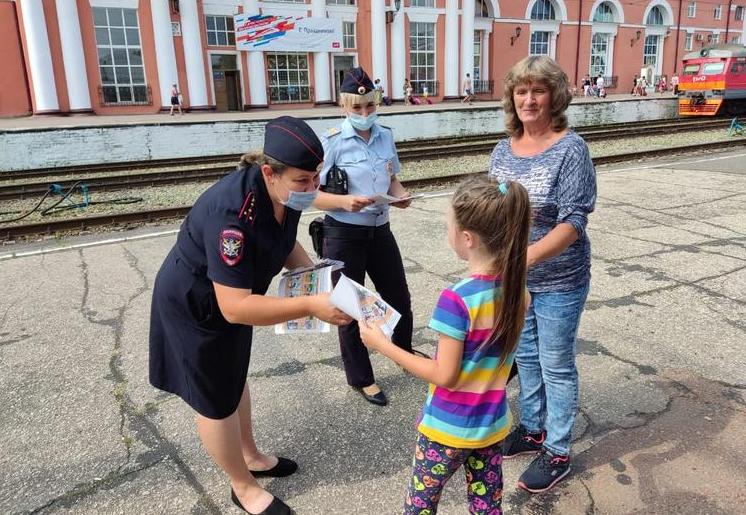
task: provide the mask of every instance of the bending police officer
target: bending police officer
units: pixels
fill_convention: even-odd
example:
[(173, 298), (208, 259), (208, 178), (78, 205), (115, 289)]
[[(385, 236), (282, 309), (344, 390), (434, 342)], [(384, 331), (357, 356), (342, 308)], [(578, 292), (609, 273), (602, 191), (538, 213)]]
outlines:
[(272, 279), (284, 266), (290, 268), (311, 264), (311, 260), (295, 238), (301, 210), (310, 206), (316, 196), (323, 159), (323, 147), (306, 122), (283, 116), (266, 124), (263, 152), (244, 155), (237, 170), (207, 189), (197, 200), (182, 225), (175, 245), (166, 258), (156, 278), (153, 292), (150, 333), (150, 383), (157, 388), (178, 395), (197, 412), (197, 427), (202, 443), (217, 465), (230, 476), (232, 502), (248, 513), (276, 515), (293, 513), (287, 505), (261, 488), (254, 478), (260, 476), (283, 477), (294, 473), (298, 466), (292, 460), (264, 454), (258, 450), (252, 433), (250, 392), (246, 382), (252, 344), (252, 326), (273, 324), (309, 315), (337, 324), (347, 323), (351, 319), (330, 305), (327, 295), (292, 298), (264, 297)]
[[(375, 86), (362, 68), (355, 68), (348, 73), (341, 84), (340, 104), (347, 118), (338, 126), (330, 129), (321, 137), (325, 152), (325, 165), (321, 174), (322, 190), (313, 205), (328, 212), (324, 220), (324, 257), (344, 261), (344, 274), (362, 285), (367, 271), (381, 297), (402, 315), (393, 334), (392, 341), (405, 350), (412, 351), (412, 322), (411, 302), (400, 252), (389, 225), (388, 205), (374, 205), (371, 196), (378, 194), (387, 194), (401, 199), (410, 196), (395, 176), (401, 171), (391, 129), (376, 124)], [(368, 402), (379, 405), (387, 405), (387, 398), (375, 382), (368, 351), (361, 341), (358, 324), (354, 322), (338, 329), (342, 356), (349, 385), (361, 393)], [(392, 205), (401, 208), (407, 208), (411, 201), (407, 200)], [(338, 272), (334, 278), (335, 283), (339, 276)]]

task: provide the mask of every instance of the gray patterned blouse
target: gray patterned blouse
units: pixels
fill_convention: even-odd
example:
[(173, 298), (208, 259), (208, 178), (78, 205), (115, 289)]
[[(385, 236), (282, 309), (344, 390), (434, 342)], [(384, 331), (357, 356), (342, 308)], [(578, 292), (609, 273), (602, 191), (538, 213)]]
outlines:
[(519, 181), (528, 191), (532, 207), (532, 223), (530, 243), (538, 241), (560, 223), (570, 223), (578, 233), (578, 239), (560, 255), (533, 266), (528, 273), (528, 290), (534, 292), (560, 292), (573, 290), (583, 286), (590, 280), (590, 265), (591, 255), (590, 242), (586, 233), (587, 215), (594, 210), (596, 198), (596, 182), (595, 169), (587, 146), (583, 139), (573, 131), (569, 132), (548, 149), (537, 155), (529, 157), (519, 157), (513, 154), (509, 139), (499, 140), (491, 155), (489, 174), (501, 181)]

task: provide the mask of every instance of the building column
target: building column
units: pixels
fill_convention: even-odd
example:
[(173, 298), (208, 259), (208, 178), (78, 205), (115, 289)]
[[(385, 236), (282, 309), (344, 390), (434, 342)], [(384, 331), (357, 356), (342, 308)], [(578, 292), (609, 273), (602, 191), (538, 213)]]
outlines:
[[(329, 52), (313, 52), (314, 64), (314, 100), (316, 104), (328, 104), (332, 103), (331, 92), (331, 76), (329, 58)], [(326, 18), (326, 0), (312, 0), (311, 7), (313, 18)]]
[(76, 3), (63, 0), (56, 0), (56, 6), (66, 80), (69, 102), (69, 108), (71, 112), (92, 112), (91, 102), (81, 35), (77, 8)]
[(551, 32), (550, 33), (550, 56), (551, 58), (556, 60), (556, 48), (558, 32), (553, 31)]
[[(614, 54), (615, 34), (609, 34), (607, 42), (607, 55), (608, 63), (607, 70), (608, 76), (613, 77)], [(619, 89), (619, 84), (616, 88)]]
[(23, 22), (23, 29), (25, 34), (29, 68), (33, 86), (34, 114), (40, 114), (58, 112), (59, 108), (45, 17), (42, 0), (20, 0)]
[(181, 0), (180, 7), (181, 26), (189, 96), (189, 109), (204, 109), (208, 107), (207, 93), (205, 76), (201, 34), (200, 35), (199, 15), (196, 0)]
[(162, 108), (170, 108), (170, 95), (172, 84), (178, 83), (178, 77), (172, 31), (169, 6), (168, 0), (151, 0), (151, 5), (152, 17), (155, 41), (156, 59), (157, 64)]
[(391, 55), (392, 71), (391, 90), (385, 90), (387, 95), (393, 99), (398, 100), (403, 100), (404, 96), (404, 81), (408, 76), (406, 68), (406, 54), (409, 47), (405, 40), (405, 13), (401, 7), (396, 13), (392, 24), (391, 41)]
[(484, 30), (482, 33), (481, 50), (482, 56), (481, 71), (482, 73), (481, 80), (488, 81), (490, 80), (489, 69), (489, 58), (490, 60), (489, 51), (489, 41), (490, 31)]
[(444, 96), (446, 98), (456, 98), (460, 97), (460, 87), (461, 81), (458, 75), (459, 67), (459, 44), (458, 37), (459, 33), (458, 20), (458, 0), (446, 0), (445, 25), (445, 43)]
[[(251, 108), (258, 108), (267, 107), (267, 90), (264, 57), (264, 53), (260, 51), (248, 51), (248, 70)], [(258, 0), (244, 0), (243, 5), (244, 7), (243, 12), (251, 17), (259, 14)]]
[(461, 79), (465, 79), (465, 74), (469, 73), (473, 81), (474, 43), (474, 27), (475, 5), (475, 0), (462, 0), (461, 47), (461, 71)]
[(372, 39), (371, 43), (372, 55), (372, 73), (369, 74), (373, 80), (380, 79), (382, 85), (385, 91), (389, 91), (387, 72), (387, 35), (385, 17), (385, 0), (371, 0), (371, 27)]

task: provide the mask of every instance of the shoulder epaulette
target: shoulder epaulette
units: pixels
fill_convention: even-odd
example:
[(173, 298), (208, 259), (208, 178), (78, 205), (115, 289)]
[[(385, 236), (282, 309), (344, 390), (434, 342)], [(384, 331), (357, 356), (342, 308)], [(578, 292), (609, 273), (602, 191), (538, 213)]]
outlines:
[(324, 134), (327, 138), (332, 137), (341, 133), (341, 129), (338, 127), (332, 127), (328, 129), (327, 129)]
[(253, 226), (256, 215), (255, 211), (255, 207), (256, 199), (253, 191), (249, 191), (245, 198), (242, 206), (238, 214), (238, 220), (251, 224)]

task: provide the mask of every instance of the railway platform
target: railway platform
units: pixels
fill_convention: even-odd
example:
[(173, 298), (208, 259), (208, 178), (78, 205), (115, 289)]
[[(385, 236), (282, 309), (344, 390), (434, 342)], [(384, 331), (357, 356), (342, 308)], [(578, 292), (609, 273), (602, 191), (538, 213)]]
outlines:
[[(171, 116), (167, 112), (151, 115), (110, 115), (105, 116), (85, 115), (61, 116), (34, 116), (11, 118), (0, 118), (0, 131), (9, 130), (98, 127), (125, 125), (156, 124), (162, 123), (177, 124), (209, 123), (248, 120), (265, 121), (284, 115), (289, 115), (307, 119), (339, 117), (339, 107), (333, 106), (308, 109), (266, 109), (235, 112), (194, 112)], [(496, 110), (500, 108), (500, 101), (477, 101), (470, 105), (465, 105), (458, 102), (444, 102), (431, 104), (406, 106), (399, 103), (389, 106), (380, 106), (379, 111), (380, 115), (401, 114), (415, 114), (419, 112), (488, 109)], [(646, 97), (640, 97), (627, 94), (611, 94), (604, 98), (598, 98), (577, 96), (573, 100), (574, 104), (599, 104), (624, 101), (644, 102), (648, 100), (677, 98), (671, 93), (662, 94), (652, 93)]]
[[(306, 118), (309, 123), (319, 134), (340, 121), (340, 111), (337, 106), (311, 109), (266, 110), (235, 113), (189, 113), (182, 116), (156, 115), (47, 117), (16, 118), (0, 120), (0, 172), (33, 169), (44, 169), (114, 162), (125, 162), (240, 154), (250, 149), (261, 147), (266, 120), (285, 114)], [(504, 129), (502, 109), (499, 102), (476, 102), (472, 105), (450, 102), (430, 105), (409, 106), (397, 105), (380, 108), (381, 123), (392, 127), (397, 142), (497, 133)], [(568, 112), (571, 125), (586, 126), (676, 118), (678, 105), (675, 96), (651, 94), (647, 97), (634, 97), (630, 95), (610, 95), (605, 99), (576, 97)]]
[[(573, 475), (547, 494), (531, 496), (515, 488), (516, 480), (530, 458), (504, 461), (505, 512), (518, 514), (635, 513), (676, 514), (715, 513), (736, 515), (746, 512), (746, 362), (743, 351), (746, 329), (746, 180), (743, 149), (727, 153), (598, 167), (599, 201), (588, 225), (593, 248), (592, 288), (579, 333), (578, 358), (581, 382), (581, 412), (575, 428)], [(228, 484), (199, 444), (190, 410), (184, 403), (147, 385), (147, 339), (151, 290), (155, 274), (173, 242), (178, 225), (147, 227), (125, 234), (86, 235), (67, 240), (0, 247), (0, 407), (0, 513), (238, 514), (230, 502)], [(348, 515), (352, 505), (358, 515), (390, 514), (400, 512), (415, 439), (414, 424), (427, 387), (378, 355), (372, 358), (377, 377), (392, 402), (385, 409), (370, 405), (347, 387), (335, 334), (306, 337), (276, 336), (271, 329), (256, 330), (250, 372), (256, 435), (261, 447), (299, 460), (300, 471), (290, 479), (260, 480), (302, 514)], [(445, 244), (444, 213), (450, 191), (441, 189), (391, 217), (401, 247), (413, 299), (416, 349), (432, 354), (434, 337), (426, 327), (440, 289), (461, 278), (466, 270)], [(461, 473), (446, 488), (439, 513), (453, 515), (465, 513), (466, 485)], [(302, 217), (301, 240), (308, 246), (306, 227), (313, 215)], [(509, 394), (515, 411), (517, 384), (510, 384)]]

